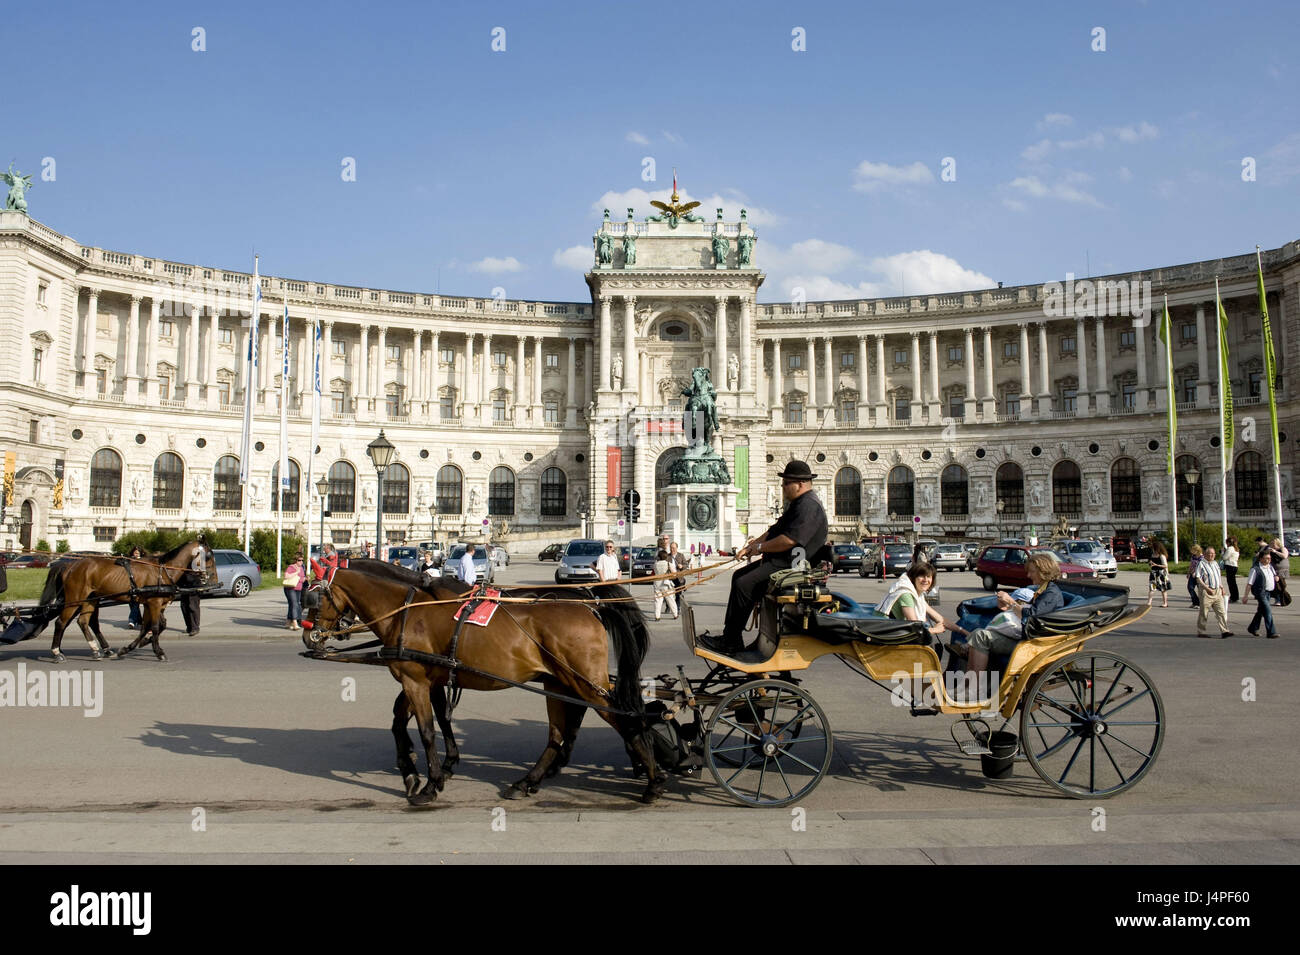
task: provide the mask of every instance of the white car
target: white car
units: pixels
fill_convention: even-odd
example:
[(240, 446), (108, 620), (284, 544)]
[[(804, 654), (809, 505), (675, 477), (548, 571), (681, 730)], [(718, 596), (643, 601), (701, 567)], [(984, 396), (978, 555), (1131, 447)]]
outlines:
[(1117, 559), (1098, 542), (1091, 540), (1060, 540), (1053, 543), (1051, 549), (1059, 557), (1066, 561), (1094, 569), (1099, 577), (1103, 575), (1113, 579), (1117, 574)]

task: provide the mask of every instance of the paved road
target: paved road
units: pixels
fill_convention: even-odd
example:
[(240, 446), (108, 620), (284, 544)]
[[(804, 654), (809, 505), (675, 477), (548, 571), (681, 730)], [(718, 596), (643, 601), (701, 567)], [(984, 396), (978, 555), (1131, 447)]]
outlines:
[[(1245, 638), (1245, 608), (1231, 610), (1238, 638), (1198, 641), (1185, 597), (1147, 615), (1139, 624), (1095, 642), (1138, 660), (1157, 682), (1167, 708), (1168, 734), (1157, 765), (1137, 788), (1111, 801), (1059, 799), (1021, 762), (1011, 781), (989, 781), (952, 747), (946, 717), (913, 718), (835, 661), (821, 661), (805, 680), (829, 716), (837, 740), (831, 773), (802, 804), (804, 829), (790, 809), (752, 810), (729, 804), (709, 777), (677, 780), (659, 805), (643, 807), (616, 734), (589, 716), (570, 768), (529, 801), (505, 802), (499, 792), (537, 758), (546, 736), (542, 699), (519, 691), (466, 695), (455, 718), (463, 755), (459, 774), (430, 811), (410, 811), (401, 797), (388, 724), (397, 686), (383, 669), (306, 661), (297, 634), (280, 629), (284, 600), (275, 590), (204, 602), (202, 638), (169, 637), (165, 642), (172, 663), (160, 666), (147, 652), (117, 663), (91, 663), (79, 635), (64, 640), (71, 667), (103, 672), (103, 714), (90, 719), (77, 709), (1, 708), (4, 774), (0, 774), (0, 861), (370, 861), (449, 862), (566, 861), (939, 862), (1300, 862), (1300, 777), (1291, 730), (1300, 715), (1300, 609), (1279, 610), (1281, 641)], [(675, 621), (650, 622), (655, 642), (645, 672), (704, 671), (683, 647)], [(0, 670), (50, 670), (48, 635), (0, 652)], [(697, 589), (695, 607), (702, 626), (721, 624), (726, 578)], [(941, 611), (980, 591), (972, 574), (943, 574)], [(836, 587), (858, 597), (879, 598), (884, 585), (854, 577), (838, 579)], [(518, 562), (506, 574), (512, 580), (548, 580), (552, 565)], [(114, 644), (127, 639), (124, 609), (105, 612)], [(1145, 576), (1121, 573), (1120, 582), (1145, 594)], [(346, 677), (356, 679), (355, 702), (343, 699)], [(1255, 701), (1243, 702), (1243, 681), (1254, 683)]]

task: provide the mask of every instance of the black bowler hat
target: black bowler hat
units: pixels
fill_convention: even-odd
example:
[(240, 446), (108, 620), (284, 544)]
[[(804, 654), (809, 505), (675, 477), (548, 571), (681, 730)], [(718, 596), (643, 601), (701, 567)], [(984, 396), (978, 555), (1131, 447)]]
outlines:
[(817, 475), (812, 473), (807, 463), (799, 460), (795, 460), (790, 462), (783, 471), (778, 474), (779, 478), (794, 481), (810, 481), (816, 479)]

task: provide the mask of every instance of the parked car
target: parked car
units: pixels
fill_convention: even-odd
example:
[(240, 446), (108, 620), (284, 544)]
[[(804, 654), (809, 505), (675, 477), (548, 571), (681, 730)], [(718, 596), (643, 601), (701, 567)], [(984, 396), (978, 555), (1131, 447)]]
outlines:
[(848, 544), (833, 544), (833, 573), (856, 571), (860, 569), (864, 555), (864, 551), (859, 545), (852, 543)]
[(390, 563), (396, 561), (404, 568), (412, 571), (417, 570), (420, 562), (419, 548), (413, 545), (389, 545), (387, 549), (387, 558)]
[(650, 546), (636, 547), (632, 561), (630, 578), (653, 576), (654, 570), (655, 558), (658, 548)]
[(968, 570), (968, 554), (961, 544), (939, 544), (929, 556), (930, 561), (937, 570)]
[(432, 562), (435, 567), (441, 566), (446, 556), (446, 549), (443, 543), (439, 541), (428, 540), (419, 542), (417, 546), (420, 550), (426, 550), (430, 552)]
[(555, 573), (555, 581), (560, 584), (597, 581), (599, 579), (595, 569), (595, 563), (604, 552), (604, 544), (603, 540), (585, 539), (576, 539), (568, 542)]
[[(475, 582), (489, 581), (493, 580), (493, 566), (489, 558), (485, 547), (476, 544), (476, 550), (473, 559), (475, 570)], [(446, 559), (453, 564), (458, 565), (467, 548), (467, 543), (458, 543), (452, 549)]]
[(488, 545), (489, 551), (489, 556), (492, 561), (495, 568), (508, 567), (510, 562), (510, 556), (507, 550), (503, 547), (499, 545)]
[(538, 561), (559, 561), (563, 555), (565, 544), (561, 543), (548, 544), (538, 555)]
[(876, 576), (881, 578), (901, 575), (911, 563), (913, 547), (905, 543), (888, 543), (883, 546), (872, 567), (868, 570), (867, 562), (860, 563), (859, 572), (860, 576)]
[[(977, 561), (976, 572), (980, 577), (985, 589), (991, 591), (1000, 586), (1021, 587), (1030, 583), (1026, 568), (1026, 562), (1030, 553), (1042, 552), (1050, 553), (1059, 560), (1059, 556), (1045, 548), (1032, 548), (1022, 545), (1009, 545), (999, 543), (986, 547)], [(1066, 579), (1095, 578), (1099, 575), (1095, 568), (1060, 560), (1061, 578)]]
[(865, 577), (880, 577), (879, 564), (884, 544), (876, 543), (863, 544), (863, 554), (858, 569), (859, 575)]
[(1062, 560), (1094, 568), (1099, 575), (1104, 574), (1109, 578), (1115, 578), (1117, 574), (1117, 562), (1114, 556), (1105, 549), (1100, 542), (1093, 540), (1059, 540), (1052, 543), (1051, 548)]
[(9, 570), (24, 569), (36, 569), (47, 568), (49, 561), (48, 555), (36, 553), (22, 553), (7, 562), (7, 566)]
[(246, 552), (230, 549), (217, 549), (213, 551), (217, 574), (217, 584), (214, 590), (205, 593), (204, 595), (227, 595), (240, 598), (245, 597), (253, 590), (261, 586), (263, 577), (259, 566)]

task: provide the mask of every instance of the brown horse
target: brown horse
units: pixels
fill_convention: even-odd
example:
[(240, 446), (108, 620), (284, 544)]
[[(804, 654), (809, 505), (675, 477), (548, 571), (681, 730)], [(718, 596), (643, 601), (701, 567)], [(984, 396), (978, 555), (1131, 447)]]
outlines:
[[(574, 601), (547, 601), (531, 604), (502, 604), (485, 628), (466, 624), (459, 636), (455, 657), (469, 669), (457, 670), (457, 685), (466, 689), (499, 690), (516, 683), (539, 682), (545, 690), (575, 698), (581, 703), (548, 697), (549, 732), (546, 748), (530, 771), (507, 789), (507, 796), (532, 795), (571, 745), (577, 722), (590, 705), (621, 735), (629, 751), (647, 768), (648, 782), (642, 800), (652, 802), (664, 789), (664, 777), (657, 769), (646, 732), (638, 671), (648, 649), (648, 634), (640, 611), (632, 601), (610, 603), (607, 619), (614, 624), (609, 631), (593, 609)], [(386, 648), (448, 656), (459, 602), (429, 604), (430, 592), (406, 581), (350, 568), (337, 571), (331, 580), (319, 585), (320, 603), (310, 611), (302, 642), (312, 651), (321, 651), (340, 621), (353, 614), (377, 636)], [(408, 801), (416, 806), (430, 804), (446, 782), (444, 773), (435, 771), (436, 739), (433, 717), (434, 700), (449, 683), (450, 669), (434, 662), (395, 658), (386, 663), (402, 689), (406, 707), (394, 706), (394, 729)], [(405, 729), (407, 707), (416, 717), (428, 764), (428, 782), (417, 793), (418, 778)], [(609, 638), (618, 657), (617, 678), (611, 691), (609, 680)], [(612, 597), (631, 596), (622, 588), (601, 588)]]
[(185, 543), (165, 554), (152, 558), (81, 557), (67, 566), (50, 568), (40, 600), (42, 607), (58, 608), (52, 645), (52, 653), (56, 663), (66, 662), (61, 647), (64, 630), (75, 617), (96, 660), (112, 652), (99, 627), (98, 610), (102, 602), (126, 603), (132, 599), (132, 585), (146, 592), (136, 597), (142, 608), (142, 622), (139, 634), (131, 644), (117, 651), (118, 660), (149, 640), (158, 660), (165, 662), (166, 656), (159, 644), (159, 637), (165, 626), (163, 611), (174, 595), (177, 586), (203, 586), (217, 581), (215, 559), (210, 548), (201, 539)]

